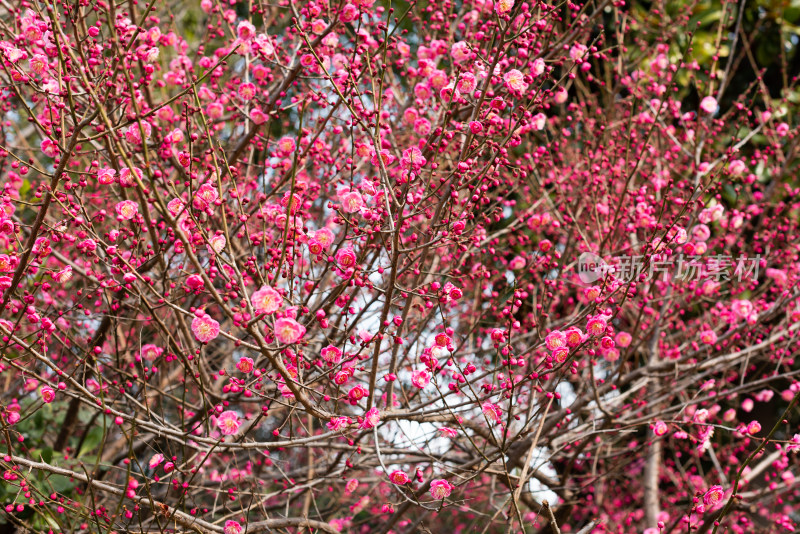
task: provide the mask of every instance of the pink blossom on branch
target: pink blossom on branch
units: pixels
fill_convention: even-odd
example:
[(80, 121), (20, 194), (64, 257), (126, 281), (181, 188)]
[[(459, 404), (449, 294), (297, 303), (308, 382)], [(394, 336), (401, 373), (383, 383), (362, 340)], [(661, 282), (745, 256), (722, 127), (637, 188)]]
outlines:
[(373, 407), (368, 410), (364, 415), (363, 420), (359, 426), (359, 428), (364, 429), (370, 429), (375, 427), (379, 424), (380, 420), (380, 413), (377, 408)]
[(293, 319), (286, 317), (275, 320), (274, 332), (277, 340), (283, 345), (293, 344), (301, 340), (306, 332), (306, 328)]
[(264, 286), (252, 294), (250, 299), (254, 309), (257, 314), (271, 314), (279, 310), (282, 304), (282, 297), (276, 290), (268, 286)]
[(217, 425), (220, 431), (224, 435), (232, 435), (237, 433), (241, 424), (238, 415), (232, 411), (226, 411), (217, 416)]
[(220, 330), (220, 326), (218, 322), (206, 314), (193, 318), (191, 325), (192, 331), (196, 339), (202, 343), (207, 343), (215, 339), (219, 334)]
[(437, 500), (443, 500), (450, 496), (451, 493), (454, 488), (454, 486), (447, 481), (442, 479), (436, 479), (431, 482), (430, 487), (430, 492), (433, 498)]

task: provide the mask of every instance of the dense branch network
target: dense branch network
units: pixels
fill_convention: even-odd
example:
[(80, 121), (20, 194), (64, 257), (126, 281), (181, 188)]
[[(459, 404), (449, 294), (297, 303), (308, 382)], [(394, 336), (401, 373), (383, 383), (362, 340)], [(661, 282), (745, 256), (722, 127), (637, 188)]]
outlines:
[(145, 2), (8, 1), (0, 5), (2, 137), (0, 141), (0, 334), (2, 518), (16, 532), (446, 532), (762, 532), (792, 530), (797, 520), (800, 381), (795, 357), (800, 326), (797, 197), (797, 80), (784, 58), (779, 90), (757, 76), (737, 95), (741, 80), (762, 70), (752, 49), (757, 35), (743, 4), (723, 3), (707, 34), (691, 27), (698, 5), (658, 2), (659, 20), (620, 0), (561, 3), (475, 0), (399, 3), (368, 0)]

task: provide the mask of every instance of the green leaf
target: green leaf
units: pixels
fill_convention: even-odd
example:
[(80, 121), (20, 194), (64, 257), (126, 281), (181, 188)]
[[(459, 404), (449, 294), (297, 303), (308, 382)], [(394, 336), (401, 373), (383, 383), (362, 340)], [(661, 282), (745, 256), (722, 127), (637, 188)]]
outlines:
[(103, 439), (104, 433), (104, 428), (96, 426), (89, 430), (78, 454), (78, 458), (94, 450), (99, 446)]
[(729, 184), (725, 184), (723, 187), (722, 195), (725, 200), (731, 204), (735, 203), (737, 195), (733, 187)]
[(19, 192), (20, 198), (24, 199), (31, 188), (31, 185), (29, 180), (25, 179), (20, 187)]
[(75, 483), (71, 482), (68, 478), (60, 475), (54, 475), (48, 479), (49, 484), (50, 484), (54, 491), (60, 494), (64, 494), (69, 491), (75, 487)]

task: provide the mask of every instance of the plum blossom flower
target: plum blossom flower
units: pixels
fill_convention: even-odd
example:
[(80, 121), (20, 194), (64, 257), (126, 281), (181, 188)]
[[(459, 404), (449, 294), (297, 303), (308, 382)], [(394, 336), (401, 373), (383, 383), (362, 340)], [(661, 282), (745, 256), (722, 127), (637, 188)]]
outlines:
[(545, 344), (549, 350), (554, 350), (557, 348), (565, 346), (567, 343), (565, 334), (563, 332), (556, 330), (548, 334), (545, 339)]
[(359, 13), (358, 9), (353, 3), (347, 3), (342, 9), (341, 16), (342, 22), (351, 22), (357, 18)]
[(694, 240), (700, 242), (704, 242), (708, 240), (711, 234), (709, 227), (705, 224), (701, 223), (692, 228), (692, 236)]
[(247, 357), (243, 357), (237, 362), (236, 367), (239, 371), (243, 373), (248, 374), (252, 372), (254, 368), (254, 362), (251, 358)]
[(460, 299), (464, 295), (461, 289), (449, 282), (444, 285), (443, 290), (444, 295), (446, 296), (447, 300), (455, 301)]
[(142, 179), (144, 175), (142, 170), (136, 167), (133, 168), (123, 167), (120, 172), (119, 177), (119, 184), (123, 187), (131, 187), (135, 185), (137, 181)]
[(423, 370), (412, 371), (411, 381), (414, 386), (421, 389), (427, 386), (430, 381), (430, 373), (425, 369), (421, 369)]
[(439, 430), (443, 435), (447, 437), (452, 438), (456, 437), (458, 435), (458, 431), (455, 429), (448, 427), (441, 427)]
[(436, 479), (431, 482), (430, 487), (430, 492), (433, 498), (437, 500), (442, 500), (450, 496), (451, 493), (454, 488), (454, 486), (447, 481), (443, 479)]
[(237, 93), (240, 99), (244, 101), (249, 101), (253, 99), (256, 95), (256, 86), (252, 83), (244, 83), (239, 86)]
[(435, 345), (438, 347), (446, 348), (452, 351), (453, 345), (452, 339), (447, 334), (443, 333), (437, 333), (434, 338)]
[(459, 63), (463, 62), (469, 59), (470, 55), (470, 51), (469, 44), (465, 41), (460, 41), (453, 44), (450, 49), (450, 53), (453, 60)]
[(219, 323), (208, 315), (204, 314), (193, 319), (191, 326), (192, 331), (196, 339), (202, 343), (207, 343), (216, 338), (220, 331), (220, 327)]
[(800, 434), (794, 434), (788, 445), (787, 443), (786, 450), (788, 452), (796, 452), (800, 450)]
[(98, 170), (97, 175), (98, 182), (103, 185), (113, 184), (116, 180), (116, 170), (111, 168), (104, 168)]
[(426, 136), (430, 133), (431, 129), (431, 124), (429, 120), (425, 118), (419, 118), (414, 121), (414, 132), (421, 136)]
[(335, 239), (335, 235), (331, 229), (327, 228), (321, 228), (315, 232), (313, 238), (319, 243), (327, 250), (331, 245)]
[(664, 422), (659, 420), (653, 423), (652, 427), (654, 435), (659, 436), (664, 436), (668, 430), (668, 425)]
[(753, 312), (754, 308), (753, 304), (748, 300), (734, 300), (731, 305), (731, 309), (738, 318), (745, 319)]
[(186, 286), (190, 288), (190, 290), (199, 290), (204, 287), (205, 283), (203, 279), (200, 275), (194, 274), (187, 277), (186, 282)]
[(256, 30), (253, 24), (248, 21), (241, 21), (237, 27), (237, 35), (239, 39), (243, 41), (247, 41), (254, 37), (256, 33)]
[(332, 345), (329, 345), (321, 350), (321, 358), (325, 361), (330, 365), (334, 365), (338, 364), (341, 360), (342, 356), (342, 352), (339, 348)]
[(488, 402), (484, 402), (481, 407), (483, 412), (489, 419), (494, 420), (497, 424), (501, 424), (502, 420), (502, 411), (500, 407), (495, 404)]
[(126, 138), (131, 144), (142, 144), (142, 129), (144, 132), (144, 138), (148, 140), (152, 132), (152, 126), (147, 122), (142, 122), (141, 127), (137, 124), (133, 124), (126, 129), (124, 133)]
[(356, 255), (352, 248), (345, 248), (338, 250), (335, 256), (336, 261), (340, 268), (345, 269), (351, 268), (355, 266), (356, 262)]
[(605, 319), (599, 316), (590, 319), (587, 324), (587, 331), (591, 336), (596, 337), (603, 335), (607, 326), (607, 323)]
[[(381, 149), (381, 151), (372, 155), (371, 162), (374, 165), (380, 165), (379, 161), (383, 163), (384, 166), (387, 167), (393, 163), (397, 159), (391, 153), (388, 149)], [(427, 94), (426, 98), (430, 98), (430, 90), (426, 88)]]
[(707, 96), (701, 101), (700, 105), (700, 109), (709, 114), (715, 113), (719, 108), (718, 104), (715, 98), (711, 96)]
[(182, 143), (184, 140), (184, 135), (181, 130), (176, 128), (171, 132), (165, 136), (164, 140), (169, 143), (176, 144)]
[(265, 34), (258, 34), (251, 40), (250, 45), (252, 51), (256, 54), (263, 54), (268, 57), (273, 55), (275, 50), (273, 42), (269, 36)]
[(368, 410), (365, 414), (362, 422), (359, 426), (360, 429), (370, 429), (375, 427), (379, 424), (380, 420), (380, 413), (377, 408), (373, 407)]
[(125, 200), (120, 202), (116, 204), (115, 209), (117, 216), (118, 220), (131, 220), (137, 215), (139, 207), (137, 203), (129, 200)]
[(524, 76), (522, 72), (516, 69), (512, 69), (504, 74), (503, 79), (507, 87), (511, 90), (518, 93), (523, 93), (527, 89), (528, 85), (524, 80)]
[(518, 270), (523, 269), (526, 265), (526, 259), (522, 256), (515, 256), (509, 263), (509, 269), (514, 270)]
[(533, 63), (531, 69), (531, 74), (535, 77), (537, 77), (544, 73), (546, 66), (544, 60), (541, 58), (537, 58)]
[(342, 386), (340, 385), (346, 384), (350, 377), (350, 374), (346, 371), (338, 371), (334, 376), (334, 382), (338, 385)]
[(39, 54), (34, 54), (32, 58), (29, 60), (29, 64), (30, 70), (36, 74), (42, 74), (48, 70), (48, 62), (46, 56)]
[(494, 5), (494, 11), (499, 15), (503, 15), (511, 11), (514, 5), (514, 0), (498, 0)]
[(141, 347), (140, 353), (140, 358), (146, 361), (153, 361), (159, 357), (163, 353), (163, 349), (153, 344), (146, 344)]
[(193, 208), (199, 210), (206, 210), (217, 200), (218, 196), (216, 188), (211, 185), (206, 183), (201, 185), (195, 193), (192, 203)]
[(708, 420), (709, 415), (709, 411), (706, 409), (700, 409), (695, 412), (693, 418), (693, 422), (698, 423), (703, 423)]
[(149, 461), (148, 464), (151, 469), (153, 469), (162, 463), (164, 459), (164, 456), (160, 453), (156, 453), (158, 454), (153, 455)]
[(788, 282), (788, 277), (786, 271), (781, 269), (767, 268), (766, 271), (766, 275), (775, 282), (778, 287), (785, 287)]
[(342, 198), (342, 209), (347, 213), (354, 213), (360, 211), (364, 206), (364, 202), (363, 198), (361, 194), (357, 192), (349, 192), (344, 194)]
[(490, 336), (491, 340), (497, 343), (500, 343), (504, 341), (506, 337), (506, 331), (502, 329), (498, 328), (494, 328), (490, 330)]
[(357, 489), (359, 485), (359, 481), (354, 478), (349, 480), (348, 481), (345, 486), (345, 489), (346, 493), (352, 493)]
[(306, 332), (306, 328), (293, 319), (291, 318), (285, 317), (276, 320), (274, 330), (277, 340), (282, 344), (292, 344), (297, 342), (302, 339)]
[(227, 520), (224, 525), (223, 534), (242, 534), (244, 531), (244, 529), (240, 523), (234, 520)]
[(413, 171), (417, 171), (426, 164), (427, 160), (422, 154), (421, 150), (417, 147), (412, 147), (405, 150), (402, 155), (401, 162), (402, 168)]
[(59, 153), (59, 149), (56, 143), (50, 139), (44, 139), (41, 143), (41, 149), (44, 154), (48, 157), (52, 158), (56, 157)]
[(216, 120), (222, 118), (224, 111), (224, 105), (220, 102), (211, 102), (206, 108), (206, 113), (211, 120)]
[(709, 425), (702, 427), (699, 432), (698, 437), (698, 442), (696, 448), (697, 451), (701, 453), (705, 451), (709, 447), (710, 440), (714, 433), (714, 427)]
[(699, 333), (700, 340), (704, 343), (710, 345), (716, 343), (717, 339), (716, 333), (712, 330), (704, 330)]
[(474, 92), (477, 84), (477, 81), (475, 77), (472, 73), (464, 73), (460, 75), (458, 80), (456, 84), (456, 90), (461, 93), (470, 94)]
[(760, 432), (762, 428), (759, 422), (757, 421), (751, 421), (747, 426), (747, 433), (751, 435), (755, 435), (759, 433)]
[(219, 253), (223, 250), (226, 245), (227, 241), (224, 235), (220, 233), (211, 237), (209, 240), (209, 244), (208, 248), (210, 253)]
[(255, 107), (250, 110), (249, 115), (250, 119), (257, 125), (263, 124), (267, 121), (268, 117), (260, 108)]
[(277, 143), (278, 152), (282, 155), (286, 156), (294, 152), (296, 145), (294, 140), (290, 137), (282, 137)]
[(399, 470), (394, 470), (389, 476), (389, 478), (393, 484), (400, 485), (405, 485), (410, 481), (410, 477), (404, 472)]
[(707, 490), (703, 497), (703, 501), (706, 506), (712, 507), (717, 505), (723, 501), (724, 495), (724, 489), (719, 485), (714, 485)]
[(235, 412), (228, 410), (220, 414), (216, 419), (216, 423), (220, 431), (224, 435), (232, 435), (237, 433), (240, 427), (241, 422), (238, 416)]
[[(569, 354), (569, 348), (565, 347), (558, 347), (553, 350), (551, 354), (555, 360), (559, 363), (563, 363), (568, 358)], [(609, 351), (607, 351), (603, 354), (608, 354)], [(608, 359), (608, 356), (605, 357)]]
[(175, 198), (167, 202), (167, 208), (171, 216), (174, 217), (178, 216), (184, 209), (185, 205), (181, 199)]
[(340, 417), (332, 417), (330, 421), (326, 424), (327, 428), (333, 431), (338, 431), (342, 429), (347, 427), (350, 423), (349, 417), (342, 416)]
[(265, 285), (251, 295), (251, 303), (256, 314), (272, 314), (281, 308), (282, 302), (282, 298), (279, 292), (273, 288)]
[(55, 392), (53, 388), (49, 386), (43, 386), (40, 390), (40, 394), (43, 402), (47, 403), (51, 403), (55, 398)]
[(569, 51), (569, 56), (573, 61), (577, 61), (582, 58), (588, 49), (586, 46), (580, 43), (576, 43), (572, 45)]
[(66, 266), (65, 268), (57, 272), (52, 275), (53, 280), (61, 284), (68, 282), (72, 278), (73, 274), (71, 266)]
[(754, 395), (755, 400), (759, 402), (768, 402), (772, 399), (774, 395), (773, 391), (768, 389), (764, 389)]
[(746, 163), (740, 159), (735, 159), (730, 162), (728, 168), (729, 173), (733, 176), (738, 176), (744, 173), (747, 169)]
[(351, 404), (355, 404), (360, 400), (368, 395), (368, 391), (364, 386), (360, 385), (355, 385), (348, 393), (348, 397), (351, 403)]
[(434, 69), (429, 76), (428, 81), (431, 87), (435, 90), (439, 90), (448, 85), (448, 77), (445, 71), (438, 69)]
[(632, 339), (632, 335), (627, 332), (621, 331), (616, 334), (615, 339), (615, 344), (622, 348), (626, 348), (631, 345)]
[(605, 360), (611, 362), (617, 361), (619, 359), (620, 353), (618, 349), (614, 348), (602, 349), (602, 354)]
[(566, 343), (569, 348), (574, 348), (580, 345), (584, 340), (584, 334), (579, 328), (575, 327), (569, 327), (564, 333)]

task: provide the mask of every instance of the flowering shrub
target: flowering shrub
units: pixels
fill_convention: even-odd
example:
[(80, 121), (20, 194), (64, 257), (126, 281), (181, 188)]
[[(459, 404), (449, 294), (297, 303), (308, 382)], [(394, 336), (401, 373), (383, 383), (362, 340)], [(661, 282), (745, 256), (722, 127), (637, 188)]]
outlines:
[(8, 0), (0, 6), (2, 137), (0, 148), (0, 333), (2, 516), (5, 532), (448, 532), (779, 532), (796, 529), (800, 440), (798, 194), (797, 8), (776, 16), (762, 1), (714, 4), (479, 0), (397, 3), (368, 0), (145, 2)]

